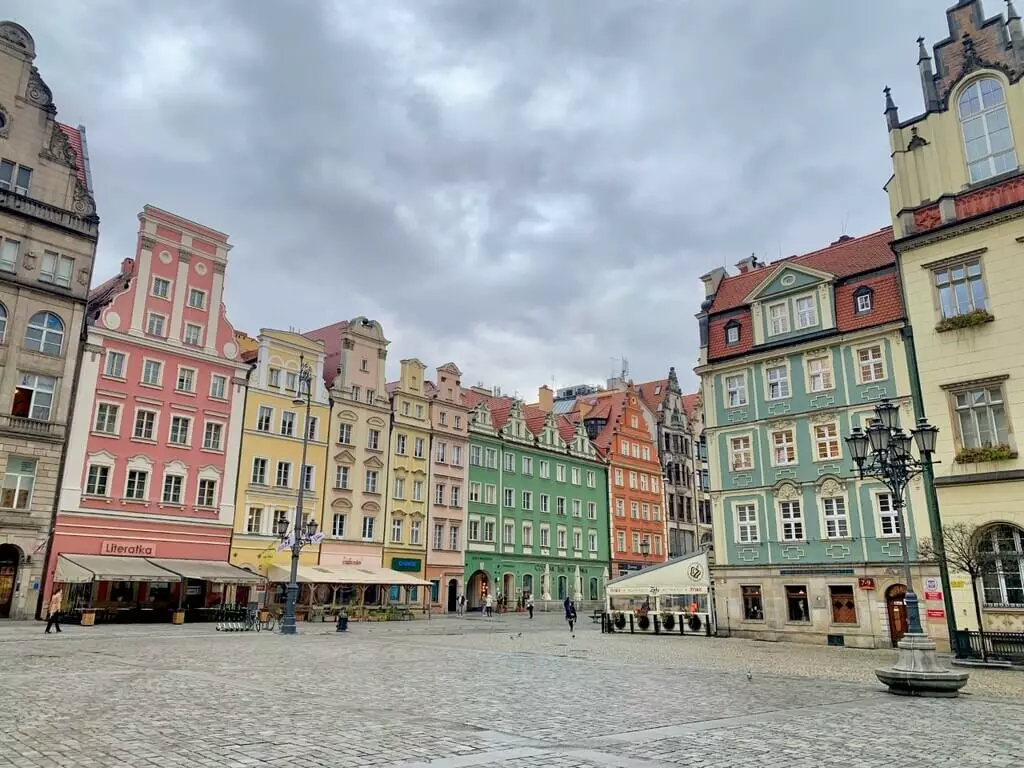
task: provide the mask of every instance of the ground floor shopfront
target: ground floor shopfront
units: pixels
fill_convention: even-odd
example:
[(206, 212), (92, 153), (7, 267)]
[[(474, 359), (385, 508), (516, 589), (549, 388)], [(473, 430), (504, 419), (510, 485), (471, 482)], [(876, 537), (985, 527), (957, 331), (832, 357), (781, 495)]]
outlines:
[[(907, 591), (902, 569), (891, 564), (858, 564), (849, 566), (761, 567), (716, 566), (713, 572), (718, 635), (764, 640), (837, 645), (861, 648), (891, 648), (907, 631), (907, 615), (903, 598)], [(935, 566), (915, 564), (912, 569), (916, 594), (919, 598), (922, 625), (941, 650), (948, 651), (949, 642), (938, 570)]]
[(458, 596), (465, 593), (464, 578), (464, 571), (460, 555), (458, 563), (441, 564), (427, 562), (425, 579), (430, 583), (430, 602), (432, 610), (448, 613), (456, 613)]
[(609, 579), (608, 563), (599, 561), (531, 558), (480, 552), (467, 552), (465, 568), (467, 607), (476, 611), (485, 605), (489, 594), (493, 597), (495, 606), (509, 610), (522, 610), (526, 598), (532, 596), (535, 602), (563, 601), (567, 596), (580, 603), (603, 601), (605, 582)]
[[(230, 550), (230, 560), (231, 564), (266, 576), (270, 567), (275, 565), (289, 567), (291, 559), (291, 546), (282, 546), (282, 542), (277, 537), (244, 535), (236, 532), (232, 538)], [(318, 565), (320, 561), (320, 544), (310, 544), (302, 548), (300, 555), (300, 565)]]

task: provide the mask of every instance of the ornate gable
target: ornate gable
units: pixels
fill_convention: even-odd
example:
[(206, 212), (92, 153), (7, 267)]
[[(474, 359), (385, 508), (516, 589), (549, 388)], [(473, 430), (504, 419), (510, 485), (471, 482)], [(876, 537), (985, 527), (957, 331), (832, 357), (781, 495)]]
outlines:
[(835, 276), (830, 273), (793, 263), (783, 262), (766, 277), (744, 300), (744, 304), (750, 304), (754, 302), (800, 290), (807, 290), (823, 282), (834, 280)]
[(576, 423), (574, 436), (571, 444), (568, 449), (572, 455), (583, 458), (592, 459), (597, 459), (597, 452), (595, 447), (588, 436), (586, 428), (582, 421)]
[(532, 434), (527, 428), (522, 409), (522, 403), (518, 400), (514, 400), (509, 411), (506, 423), (501, 430), (502, 437), (511, 441), (527, 443), (532, 443), (534, 439)]
[(546, 413), (540, 435), (538, 437), (538, 442), (541, 446), (549, 449), (563, 451), (568, 447), (562, 438), (555, 423), (555, 417), (554, 413), (550, 411)]
[(470, 414), (470, 423), (469, 427), (471, 431), (483, 432), (492, 435), (496, 434), (493, 423), (491, 412), (486, 402), (481, 401), (472, 410)]

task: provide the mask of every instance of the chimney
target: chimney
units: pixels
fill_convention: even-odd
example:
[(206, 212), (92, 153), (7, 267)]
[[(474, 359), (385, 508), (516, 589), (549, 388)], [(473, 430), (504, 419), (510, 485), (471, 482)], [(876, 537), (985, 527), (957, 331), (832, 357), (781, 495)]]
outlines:
[(1007, 29), (1009, 37), (1011, 41), (1011, 46), (1019, 63), (1024, 61), (1024, 26), (1012, 0), (1007, 0)]
[(553, 410), (554, 398), (554, 394), (550, 387), (543, 385), (538, 388), (538, 407), (547, 414)]
[(744, 274), (762, 266), (757, 260), (755, 254), (751, 254), (751, 256), (743, 259), (736, 263), (736, 267), (739, 271), (740, 274)]
[(843, 234), (838, 238), (830, 243), (831, 247), (854, 239), (853, 237), (847, 234)]
[(716, 294), (721, 282), (726, 275), (726, 270), (721, 267), (717, 267), (700, 278), (704, 285), (706, 298), (712, 297)]
[(134, 274), (134, 269), (135, 263), (134, 259), (130, 258), (126, 258), (122, 260), (120, 271), (121, 275), (130, 276)]
[(614, 377), (606, 380), (606, 390), (624, 390), (626, 387), (626, 382), (620, 377)]
[(926, 112), (938, 111), (940, 104), (936, 86), (935, 77), (932, 68), (932, 61), (924, 44), (925, 38), (920, 36), (917, 40), (919, 47), (919, 58), (918, 63)]

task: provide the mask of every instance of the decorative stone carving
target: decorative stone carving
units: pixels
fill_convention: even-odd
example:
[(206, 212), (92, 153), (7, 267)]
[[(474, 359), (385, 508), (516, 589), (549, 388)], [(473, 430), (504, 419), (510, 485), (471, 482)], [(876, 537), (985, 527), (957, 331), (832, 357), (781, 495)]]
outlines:
[(116, 330), (120, 327), (121, 321), (120, 315), (116, 311), (109, 309), (103, 314), (103, 323), (105, 327), (111, 330)]
[(378, 359), (381, 360), (385, 360), (387, 355), (387, 353), (386, 349), (380, 348), (382, 349), (378, 349)]
[(8, 21), (0, 23), (0, 42), (16, 49), (30, 58), (34, 58), (35, 54), (34, 45), (34, 41), (26, 30), (18, 24)]
[(234, 342), (229, 342), (224, 345), (222, 352), (225, 358), (232, 359), (232, 360), (236, 358), (239, 350), (237, 346)]
[(72, 202), (72, 211), (79, 216), (94, 216), (96, 212), (95, 202), (92, 196), (76, 178), (75, 189)]
[(834, 478), (828, 478), (821, 484), (821, 494), (826, 497), (835, 497), (841, 495), (843, 489), (839, 482)]
[(67, 135), (57, 124), (53, 123), (49, 141), (41, 154), (45, 159), (63, 164), (73, 169), (77, 167), (77, 156), (68, 139)]
[(142, 249), (151, 251), (154, 247), (156, 242), (154, 238), (149, 236), (143, 235), (140, 239)]
[(800, 495), (796, 487), (790, 483), (783, 483), (778, 489), (775, 494), (777, 500), (786, 501), (797, 500)]
[(0, 104), (0, 138), (9, 138), (10, 120), (10, 115), (4, 106)]
[(224, 275), (226, 270), (226, 265), (222, 263), (218, 262), (213, 262), (212, 267), (215, 274)]
[(23, 257), (22, 262), (25, 269), (30, 271), (35, 269), (38, 257), (36, 253), (31, 251), (26, 251)]
[(77, 276), (77, 280), (79, 284), (83, 286), (87, 286), (89, 282), (89, 272), (88, 268), (82, 268), (78, 270)]
[(26, 97), (28, 101), (44, 109), (52, 114), (56, 114), (56, 108), (53, 102), (52, 92), (43, 80), (40, 75), (37, 68), (33, 66), (26, 89)]
[(194, 265), (194, 269), (197, 274), (201, 276), (205, 276), (208, 271), (206, 264), (200, 261)]
[(179, 260), (183, 263), (188, 264), (191, 260), (191, 255), (189, 251), (184, 248), (178, 248), (178, 254)]
[(818, 413), (812, 413), (809, 418), (811, 423), (817, 425), (833, 422), (837, 421), (837, 414), (830, 412), (820, 412)]
[(767, 368), (783, 366), (787, 363), (786, 357), (779, 357), (770, 359), (764, 361), (764, 366)]
[(158, 254), (159, 260), (164, 264), (170, 265), (173, 259), (169, 250), (163, 249)]

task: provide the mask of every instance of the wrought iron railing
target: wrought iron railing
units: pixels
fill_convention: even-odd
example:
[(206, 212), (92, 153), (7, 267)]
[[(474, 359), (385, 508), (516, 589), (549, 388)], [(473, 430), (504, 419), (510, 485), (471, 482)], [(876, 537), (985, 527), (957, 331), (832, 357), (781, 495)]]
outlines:
[[(1024, 663), (1024, 632), (984, 632), (984, 639), (985, 658), (997, 661), (1007, 661), (1017, 663)], [(957, 630), (956, 657), (963, 659), (982, 659), (982, 634), (975, 631)]]

